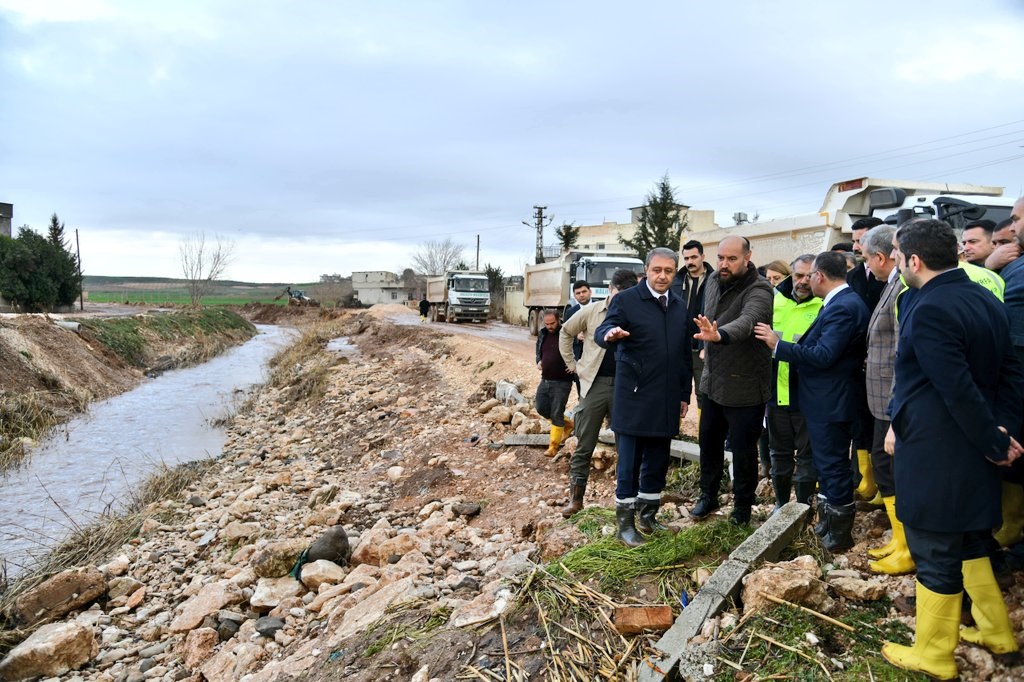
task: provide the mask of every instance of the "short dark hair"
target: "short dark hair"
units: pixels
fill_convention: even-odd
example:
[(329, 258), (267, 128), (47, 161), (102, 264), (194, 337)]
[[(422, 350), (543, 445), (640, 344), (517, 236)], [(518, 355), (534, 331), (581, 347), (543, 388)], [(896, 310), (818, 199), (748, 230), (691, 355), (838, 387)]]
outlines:
[(884, 223), (882, 219), (874, 216), (870, 216), (856, 220), (851, 226), (851, 231), (856, 231), (864, 229), (870, 229)]
[(543, 309), (541, 316), (541, 321), (548, 316), (554, 316), (559, 322), (561, 321), (559, 313), (553, 309)]
[(615, 271), (610, 279), (609, 286), (614, 288), (620, 292), (636, 285), (638, 281), (638, 276), (633, 270), (622, 268)]
[(815, 257), (813, 254), (807, 253), (809, 254), (803, 254), (793, 259), (790, 264), (791, 270), (797, 262), (803, 263), (808, 263), (813, 264)]
[(986, 233), (991, 236), (995, 229), (996, 225), (994, 221), (986, 219), (982, 219), (968, 223), (964, 228), (964, 231), (971, 229), (980, 228)]
[(830, 250), (834, 252), (853, 252), (853, 242), (839, 242), (832, 246)]
[(578, 280), (573, 283), (572, 289), (574, 293), (577, 289), (584, 288), (591, 288), (588, 282), (584, 280)]
[(699, 254), (704, 255), (704, 249), (703, 245), (700, 241), (694, 240), (689, 240), (683, 245), (682, 249), (683, 251), (693, 249), (697, 249)]
[(1007, 218), (997, 223), (993, 231), (999, 231), (1008, 227), (1013, 224), (1013, 219)]
[(952, 227), (944, 221), (935, 219), (921, 219), (908, 222), (900, 227), (897, 237), (900, 251), (906, 260), (915, 254), (929, 270), (942, 271), (956, 267), (958, 262), (958, 239)]
[(846, 280), (848, 270), (846, 257), (843, 252), (831, 251), (819, 253), (815, 258), (813, 267), (827, 279), (832, 280)]

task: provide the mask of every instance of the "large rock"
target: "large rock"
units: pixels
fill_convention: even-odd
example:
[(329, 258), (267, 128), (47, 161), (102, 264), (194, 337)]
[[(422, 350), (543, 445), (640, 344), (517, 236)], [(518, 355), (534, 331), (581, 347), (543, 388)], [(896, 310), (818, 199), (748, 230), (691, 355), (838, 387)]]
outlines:
[(776, 605), (764, 596), (769, 595), (809, 607), (820, 612), (828, 613), (834, 607), (834, 601), (827, 595), (818, 564), (812, 556), (803, 555), (791, 561), (772, 564), (768, 563), (743, 578), (742, 598), (744, 605), (744, 614), (763, 608), (769, 608)]
[(537, 542), (540, 548), (541, 560), (549, 561), (562, 556), (573, 549), (586, 543), (586, 536), (574, 525), (561, 520), (543, 519), (538, 523), (537, 532)]
[(251, 559), (250, 564), (258, 578), (274, 578), (287, 575), (294, 567), (299, 556), (306, 547), (306, 542), (301, 539), (292, 539), (272, 542), (257, 550)]
[(42, 676), (56, 677), (78, 668), (98, 655), (98, 646), (92, 629), (74, 621), (43, 625), (27, 639), (12, 650), (8, 654), (0, 664), (0, 678), (7, 680), (19, 680)]
[(300, 582), (289, 576), (277, 578), (263, 578), (258, 581), (254, 592), (249, 601), (250, 605), (255, 609), (263, 611), (274, 608), (284, 599), (298, 596), (304, 593), (305, 589)]
[(332, 648), (349, 636), (361, 631), (380, 618), (393, 603), (399, 603), (406, 598), (415, 588), (412, 577), (406, 577), (379, 590), (369, 598), (348, 609), (340, 620), (337, 628), (331, 636), (328, 646)]
[(255, 669), (258, 663), (266, 657), (267, 653), (262, 645), (250, 642), (240, 642), (233, 648), (220, 651), (206, 662), (201, 669), (202, 676), (209, 682), (235, 682)]
[(346, 531), (341, 525), (336, 525), (322, 533), (312, 544), (307, 555), (307, 561), (312, 562), (320, 560), (330, 561), (340, 566), (347, 566), (352, 555), (352, 551)]
[(829, 575), (827, 581), (837, 594), (848, 599), (859, 601), (874, 601), (880, 599), (887, 594), (886, 586), (881, 579), (864, 580), (859, 578), (843, 576), (835, 576)]
[(512, 600), (511, 592), (499, 579), (485, 586), (482, 592), (474, 599), (458, 607), (452, 613), (448, 624), (453, 627), (465, 627), (486, 622), (496, 618), (508, 608)]
[(199, 628), (189, 632), (184, 641), (183, 650), (183, 656), (185, 667), (189, 669), (197, 668), (210, 658), (220, 642), (218, 631), (212, 628)]
[(332, 562), (322, 559), (303, 565), (301, 573), (301, 581), (308, 589), (316, 591), (322, 584), (338, 584), (345, 578), (346, 572), (343, 568)]
[(171, 623), (170, 628), (172, 632), (184, 632), (196, 628), (206, 616), (210, 615), (229, 605), (240, 603), (244, 598), (241, 588), (233, 582), (225, 580), (205, 585), (196, 596), (191, 597), (180, 606), (178, 614)]
[(240, 540), (252, 538), (258, 535), (262, 529), (259, 523), (255, 522), (245, 522), (233, 521), (221, 530), (221, 535), (223, 539), (229, 542), (236, 542)]
[(378, 553), (382, 561), (386, 563), (394, 556), (400, 557), (414, 551), (429, 552), (430, 548), (430, 541), (425, 541), (415, 535), (407, 533), (402, 533), (381, 543)]
[(394, 534), (394, 530), (386, 518), (381, 518), (367, 531), (361, 536), (360, 540), (351, 557), (352, 562), (358, 564), (368, 564), (381, 565), (380, 546)]
[(93, 566), (83, 568), (69, 569), (55, 575), (19, 597), (15, 603), (15, 609), (23, 622), (32, 623), (58, 618), (76, 609), (83, 607), (104, 594), (106, 590), (106, 581), (103, 573)]

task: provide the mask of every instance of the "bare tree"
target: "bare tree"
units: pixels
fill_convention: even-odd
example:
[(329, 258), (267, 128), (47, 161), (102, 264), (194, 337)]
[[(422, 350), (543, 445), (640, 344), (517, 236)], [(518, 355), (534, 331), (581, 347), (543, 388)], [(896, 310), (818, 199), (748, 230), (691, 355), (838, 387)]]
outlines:
[(418, 250), (412, 260), (413, 266), (417, 271), (427, 275), (441, 275), (463, 260), (463, 247), (455, 243), (449, 236), (441, 241), (427, 241), (420, 244)]
[(199, 232), (182, 238), (179, 247), (183, 274), (187, 284), (192, 306), (199, 307), (203, 296), (209, 292), (214, 281), (221, 278), (231, 261), (235, 243), (216, 234), (213, 243), (208, 244), (205, 232)]

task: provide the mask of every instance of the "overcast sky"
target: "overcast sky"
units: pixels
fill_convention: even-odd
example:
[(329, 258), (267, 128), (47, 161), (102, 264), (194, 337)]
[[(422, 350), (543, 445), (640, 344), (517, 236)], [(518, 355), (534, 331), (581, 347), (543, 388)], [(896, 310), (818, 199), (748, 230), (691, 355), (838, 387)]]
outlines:
[(394, 1), (362, 2), (0, 0), (0, 201), (14, 204), (14, 223), (43, 231), (53, 211), (79, 233), (86, 274), (180, 276), (178, 247), (183, 234), (220, 234), (236, 242), (230, 279), (308, 283), (323, 274), (408, 267), (419, 243), (448, 236), (463, 244), (472, 266), (476, 234), (481, 236), (481, 260), (517, 274), (532, 259), (534, 234), (520, 223), (541, 203), (558, 222), (623, 221), (667, 171), (682, 203), (716, 211), (720, 225), (738, 210), (768, 218), (816, 212), (831, 182), (863, 176), (993, 184), (1019, 195), (1024, 179), (1024, 6), (1020, 0), (807, 2), (578, 2)]

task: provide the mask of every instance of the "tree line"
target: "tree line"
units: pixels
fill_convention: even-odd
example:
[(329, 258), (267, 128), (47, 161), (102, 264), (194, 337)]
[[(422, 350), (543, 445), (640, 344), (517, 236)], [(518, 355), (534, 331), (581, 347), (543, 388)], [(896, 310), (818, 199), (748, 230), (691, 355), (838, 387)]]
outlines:
[(72, 252), (65, 238), (65, 227), (55, 212), (51, 218), (46, 237), (25, 226), (20, 227), (16, 237), (0, 236), (0, 294), (16, 309), (22, 312), (49, 312), (59, 307), (73, 305), (81, 294), (82, 278), (77, 255)]

